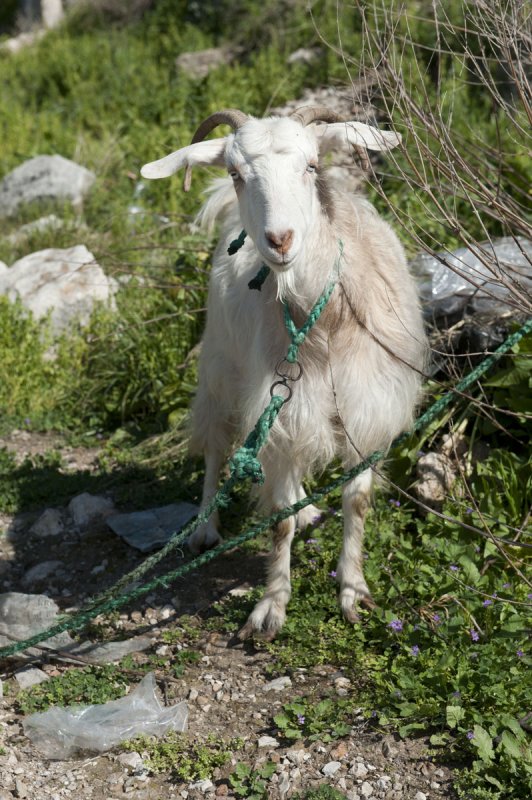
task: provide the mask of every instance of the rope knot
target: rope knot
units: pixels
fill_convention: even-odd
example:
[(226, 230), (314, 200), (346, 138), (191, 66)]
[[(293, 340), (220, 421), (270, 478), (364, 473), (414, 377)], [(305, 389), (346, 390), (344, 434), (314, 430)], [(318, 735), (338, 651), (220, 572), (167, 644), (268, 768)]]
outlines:
[(252, 451), (252, 450), (244, 445), (235, 452), (229, 462), (231, 479), (242, 480), (249, 478), (255, 483), (264, 484), (264, 475), (261, 464)]

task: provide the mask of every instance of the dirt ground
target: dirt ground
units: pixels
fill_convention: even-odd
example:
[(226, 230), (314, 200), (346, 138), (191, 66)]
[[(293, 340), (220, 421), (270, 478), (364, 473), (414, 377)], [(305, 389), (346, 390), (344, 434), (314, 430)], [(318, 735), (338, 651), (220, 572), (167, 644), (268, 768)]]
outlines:
[[(189, 737), (203, 741), (209, 734), (225, 738), (240, 737), (244, 743), (225, 766), (216, 769), (209, 780), (184, 783), (170, 773), (152, 774), (145, 769), (142, 753), (124, 753), (119, 747), (104, 754), (54, 761), (44, 758), (25, 735), (15, 698), (19, 690), (16, 674), (24, 665), (21, 658), (0, 662), (4, 696), (0, 701), (0, 800), (75, 798), (81, 800), (117, 800), (124, 797), (140, 800), (234, 796), (228, 779), (238, 761), (258, 768), (266, 761), (276, 762), (276, 773), (268, 780), (267, 796), (282, 799), (328, 782), (351, 800), (382, 797), (386, 800), (423, 800), (453, 797), (450, 768), (432, 761), (426, 739), (404, 740), (377, 732), (363, 715), (353, 717), (351, 734), (334, 742), (306, 741), (285, 745), (272, 724), (272, 716), (298, 694), (336, 697), (356, 690), (344, 675), (332, 667), (296, 670), (282, 682), (271, 684), (272, 655), (205, 628), (202, 622), (214, 603), (231, 592), (241, 594), (264, 576), (264, 554), (230, 552), (177, 582), (169, 590), (161, 590), (113, 617), (109, 630), (111, 638), (122, 639), (146, 633), (152, 640), (151, 652), (171, 662), (182, 645), (164, 643), (163, 634), (183, 614), (191, 615), (198, 623), (195, 647), (200, 659), (186, 668), (183, 678), (170, 678), (164, 669), (156, 670), (157, 683), (168, 705), (187, 698), (189, 709)], [(52, 496), (45, 506), (16, 516), (0, 515), (0, 592), (46, 593), (63, 609), (78, 609), (87, 598), (112, 585), (119, 577), (140, 563), (144, 557), (113, 534), (99, 518), (82, 530), (66, 527), (61, 535), (39, 539), (29, 529), (46, 507), (56, 507)], [(0, 441), (0, 446), (15, 452), (18, 459), (59, 449), (65, 471), (92, 470), (97, 464), (98, 450), (65, 446), (53, 437), (18, 431)], [(33, 662), (50, 677), (74, 667), (48, 653)], [(50, 576), (29, 583), (25, 578), (32, 567), (51, 560), (62, 562)], [(140, 665), (147, 653), (136, 655)], [(140, 676), (131, 675), (132, 687)]]

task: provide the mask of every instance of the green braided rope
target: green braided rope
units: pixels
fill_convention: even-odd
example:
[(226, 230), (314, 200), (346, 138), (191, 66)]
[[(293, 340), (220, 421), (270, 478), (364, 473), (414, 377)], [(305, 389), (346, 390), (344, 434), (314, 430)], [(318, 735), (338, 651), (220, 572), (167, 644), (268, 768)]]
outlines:
[(238, 237), (229, 244), (227, 251), (229, 255), (234, 255), (244, 244), (247, 234), (245, 230), (242, 230)]
[[(228, 502), (228, 493), (234, 482), (232, 478), (226, 481), (209, 505), (160, 551), (127, 575), (107, 593), (96, 599), (90, 607), (73, 616), (65, 618), (46, 630), (30, 638), (0, 649), (0, 658), (9, 656), (40, 643), (67, 630), (79, 630), (97, 615), (117, 609), (131, 601), (147, 594), (155, 588), (168, 586), (177, 578), (217, 557), (221, 553), (238, 546), (310, 504), (315, 503), (385, 457), (385, 451), (376, 451), (356, 466), (325, 486), (293, 504), (269, 516), (239, 536), (223, 542), (215, 548), (198, 556), (186, 564), (118, 597), (112, 597), (120, 587), (144, 573), (186, 538), (198, 525), (207, 520), (221, 502)], [(434, 403), (414, 424), (412, 430), (404, 433), (395, 439), (391, 446), (395, 447), (403, 443), (413, 432), (421, 430), (429, 425), (439, 413), (453, 401), (455, 392), (462, 392), (480, 377), (503, 355), (532, 330), (532, 317), (520, 329), (512, 334), (489, 356), (445, 395)]]

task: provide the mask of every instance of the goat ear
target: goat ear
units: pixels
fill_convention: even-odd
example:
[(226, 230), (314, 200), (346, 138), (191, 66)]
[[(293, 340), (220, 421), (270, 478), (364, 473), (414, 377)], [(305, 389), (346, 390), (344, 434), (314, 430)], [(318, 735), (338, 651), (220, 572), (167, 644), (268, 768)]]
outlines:
[(384, 131), (357, 121), (347, 121), (349, 122), (334, 123), (316, 127), (316, 133), (320, 142), (320, 148), (323, 153), (333, 149), (344, 147), (347, 142), (354, 147), (363, 147), (370, 150), (390, 150), (401, 143), (401, 135), (393, 131)]
[(225, 165), (224, 156), (227, 138), (223, 137), (191, 144), (173, 153), (158, 160), (144, 165), (141, 170), (142, 177), (149, 179), (156, 179), (169, 177), (183, 167), (206, 166), (221, 166)]

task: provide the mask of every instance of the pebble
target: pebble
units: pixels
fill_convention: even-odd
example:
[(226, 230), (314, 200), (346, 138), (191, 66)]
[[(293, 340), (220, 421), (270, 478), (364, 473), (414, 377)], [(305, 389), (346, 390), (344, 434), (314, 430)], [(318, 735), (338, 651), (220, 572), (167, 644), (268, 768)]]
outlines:
[(136, 770), (143, 765), (142, 758), (138, 752), (128, 752), (120, 754), (117, 758), (117, 760), (121, 765), (129, 767), (134, 770)]
[(194, 701), (198, 699), (199, 695), (199, 692), (195, 688), (191, 688), (189, 692), (188, 698), (190, 701)]
[(366, 778), (368, 774), (368, 770), (363, 763), (356, 763), (348, 772), (353, 775), (357, 778), (362, 779)]
[(414, 799), (415, 800), (427, 800), (427, 797), (425, 793), (420, 791), (419, 791), (415, 794)]
[(338, 761), (331, 761), (324, 765), (321, 771), (325, 776), (331, 776), (335, 774), (341, 767), (341, 763)]
[(333, 760), (338, 760), (343, 758), (347, 755), (348, 751), (348, 746), (345, 741), (341, 741), (336, 747), (331, 750), (330, 755)]
[(441, 784), (435, 781), (432, 781), (430, 784), (430, 788), (435, 790), (439, 790), (441, 786)]
[(292, 686), (292, 682), (289, 676), (282, 676), (271, 681), (265, 684), (262, 688), (263, 692), (276, 691), (281, 691)]
[(198, 790), (205, 794), (213, 789), (214, 789), (214, 785), (210, 779), (205, 779), (189, 784), (189, 790)]
[(274, 738), (270, 736), (264, 735), (259, 738), (257, 744), (258, 748), (271, 748), (271, 749), (279, 747), (279, 742)]
[(367, 798), (371, 797), (374, 793), (374, 789), (372, 785), (368, 782), (364, 781), (361, 786), (359, 790), (360, 794), (363, 798)]
[(26, 689), (48, 680), (49, 676), (42, 670), (34, 667), (24, 667), (15, 674), (15, 678), (21, 689)]

